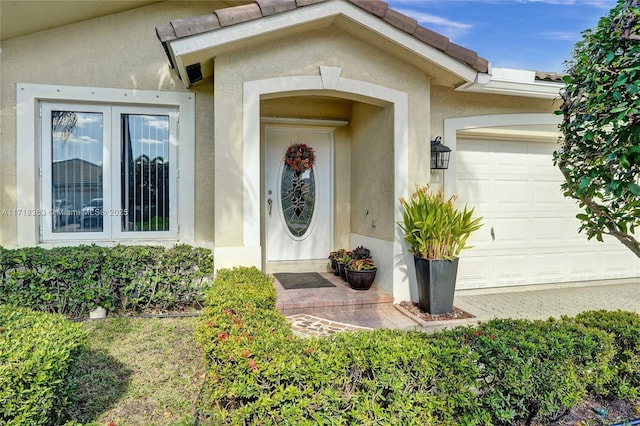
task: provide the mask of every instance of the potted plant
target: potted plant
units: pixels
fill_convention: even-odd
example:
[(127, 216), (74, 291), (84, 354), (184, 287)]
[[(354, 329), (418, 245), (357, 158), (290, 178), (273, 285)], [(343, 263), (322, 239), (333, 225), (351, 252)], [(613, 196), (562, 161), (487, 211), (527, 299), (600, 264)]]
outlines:
[(474, 209), (468, 209), (466, 205), (461, 211), (454, 204), (456, 196), (445, 199), (443, 191), (432, 192), (428, 186), (417, 187), (410, 200), (399, 199), (403, 210), (403, 221), (399, 224), (409, 245), (409, 251), (414, 255), (420, 309), (431, 314), (439, 314), (452, 312), (459, 255), (462, 249), (468, 248), (466, 243), (471, 233), (480, 228), (482, 217), (474, 218)]
[(349, 251), (345, 250), (340, 256), (338, 259), (338, 265), (339, 273), (343, 280), (347, 281), (347, 278), (345, 268), (351, 259), (351, 251)]
[(364, 259), (371, 258), (371, 254), (369, 249), (367, 249), (362, 246), (357, 247), (351, 251), (351, 258), (354, 259)]
[(331, 251), (328, 257), (330, 261), (330, 265), (331, 269), (334, 274), (334, 275), (339, 276), (340, 274), (339, 270), (338, 261), (346, 251), (345, 249), (340, 249), (335, 251)]
[(356, 290), (368, 290), (372, 285), (376, 275), (377, 267), (375, 263), (371, 257), (360, 259), (354, 259), (350, 260), (345, 269), (347, 275), (347, 279), (351, 287)]

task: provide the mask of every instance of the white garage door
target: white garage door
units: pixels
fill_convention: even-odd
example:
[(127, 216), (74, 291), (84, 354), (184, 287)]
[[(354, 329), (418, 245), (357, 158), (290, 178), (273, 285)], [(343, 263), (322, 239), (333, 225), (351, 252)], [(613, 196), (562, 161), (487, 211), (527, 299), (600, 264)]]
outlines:
[(456, 154), (456, 190), (460, 203), (476, 207), (477, 214), (484, 217), (484, 225), (469, 241), (474, 248), (463, 251), (459, 265), (458, 288), (481, 288), (517, 285), (635, 277), (640, 276), (640, 260), (613, 238), (602, 243), (586, 240), (586, 235), (577, 233), (579, 223), (575, 216), (579, 211), (577, 204), (563, 197), (560, 188), (562, 176), (552, 162), (552, 152), (557, 147), (555, 143), (532, 141), (504, 141), (458, 138)]

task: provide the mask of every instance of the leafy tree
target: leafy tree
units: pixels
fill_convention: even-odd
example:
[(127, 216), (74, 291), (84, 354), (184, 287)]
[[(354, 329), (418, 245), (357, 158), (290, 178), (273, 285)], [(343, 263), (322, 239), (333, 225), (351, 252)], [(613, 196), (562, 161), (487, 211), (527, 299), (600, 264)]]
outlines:
[(595, 29), (583, 31), (583, 39), (576, 44), (564, 80), (566, 85), (562, 95), (563, 102), (557, 114), (564, 116), (560, 127), (564, 135), (560, 148), (554, 154), (554, 160), (566, 179), (562, 186), (565, 196), (577, 199), (583, 212), (576, 217), (581, 221), (580, 232), (586, 232), (587, 238), (602, 241), (603, 234), (611, 235), (619, 240), (640, 258), (640, 244), (634, 234), (640, 223), (640, 187), (639, 183), (640, 159), (640, 0), (620, 0), (607, 16), (601, 18)]

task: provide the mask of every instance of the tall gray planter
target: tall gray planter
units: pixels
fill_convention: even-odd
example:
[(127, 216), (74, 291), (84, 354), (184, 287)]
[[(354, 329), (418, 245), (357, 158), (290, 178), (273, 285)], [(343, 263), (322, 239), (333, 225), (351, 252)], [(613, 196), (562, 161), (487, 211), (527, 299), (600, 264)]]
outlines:
[(457, 273), (458, 263), (458, 259), (452, 260), (440, 260), (426, 259), (414, 256), (416, 274), (420, 309), (433, 315), (448, 313), (453, 311), (453, 303)]

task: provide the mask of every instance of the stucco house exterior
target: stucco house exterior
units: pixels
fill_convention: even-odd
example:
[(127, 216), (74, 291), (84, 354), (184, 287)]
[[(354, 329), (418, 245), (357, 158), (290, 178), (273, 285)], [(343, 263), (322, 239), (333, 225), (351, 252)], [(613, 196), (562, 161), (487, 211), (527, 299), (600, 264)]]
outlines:
[[(554, 111), (562, 84), (557, 74), (493, 68), (490, 61), (432, 31), (377, 0), (258, 0), (254, 1), (127, 1), (94, 3), (91, 8), (82, 2), (29, 2), (2, 2), (2, 35), (0, 61), (0, 246), (11, 247), (42, 245), (46, 247), (86, 243), (186, 243), (213, 248), (216, 268), (253, 264), (265, 272), (325, 270), (329, 250), (365, 245), (380, 266), (376, 284), (399, 300), (416, 299), (413, 266), (397, 223), (401, 217), (398, 199), (410, 195), (415, 185), (428, 183), (472, 206), (485, 222), (461, 260), (457, 288), (473, 288), (640, 277), (640, 267), (620, 244), (590, 242), (577, 233), (576, 206), (561, 196), (560, 175), (550, 159), (559, 136)], [(283, 165), (286, 151), (293, 144), (307, 144), (316, 154), (312, 171), (292, 177)], [(430, 169), (430, 141), (438, 136), (453, 151), (447, 170)]]

